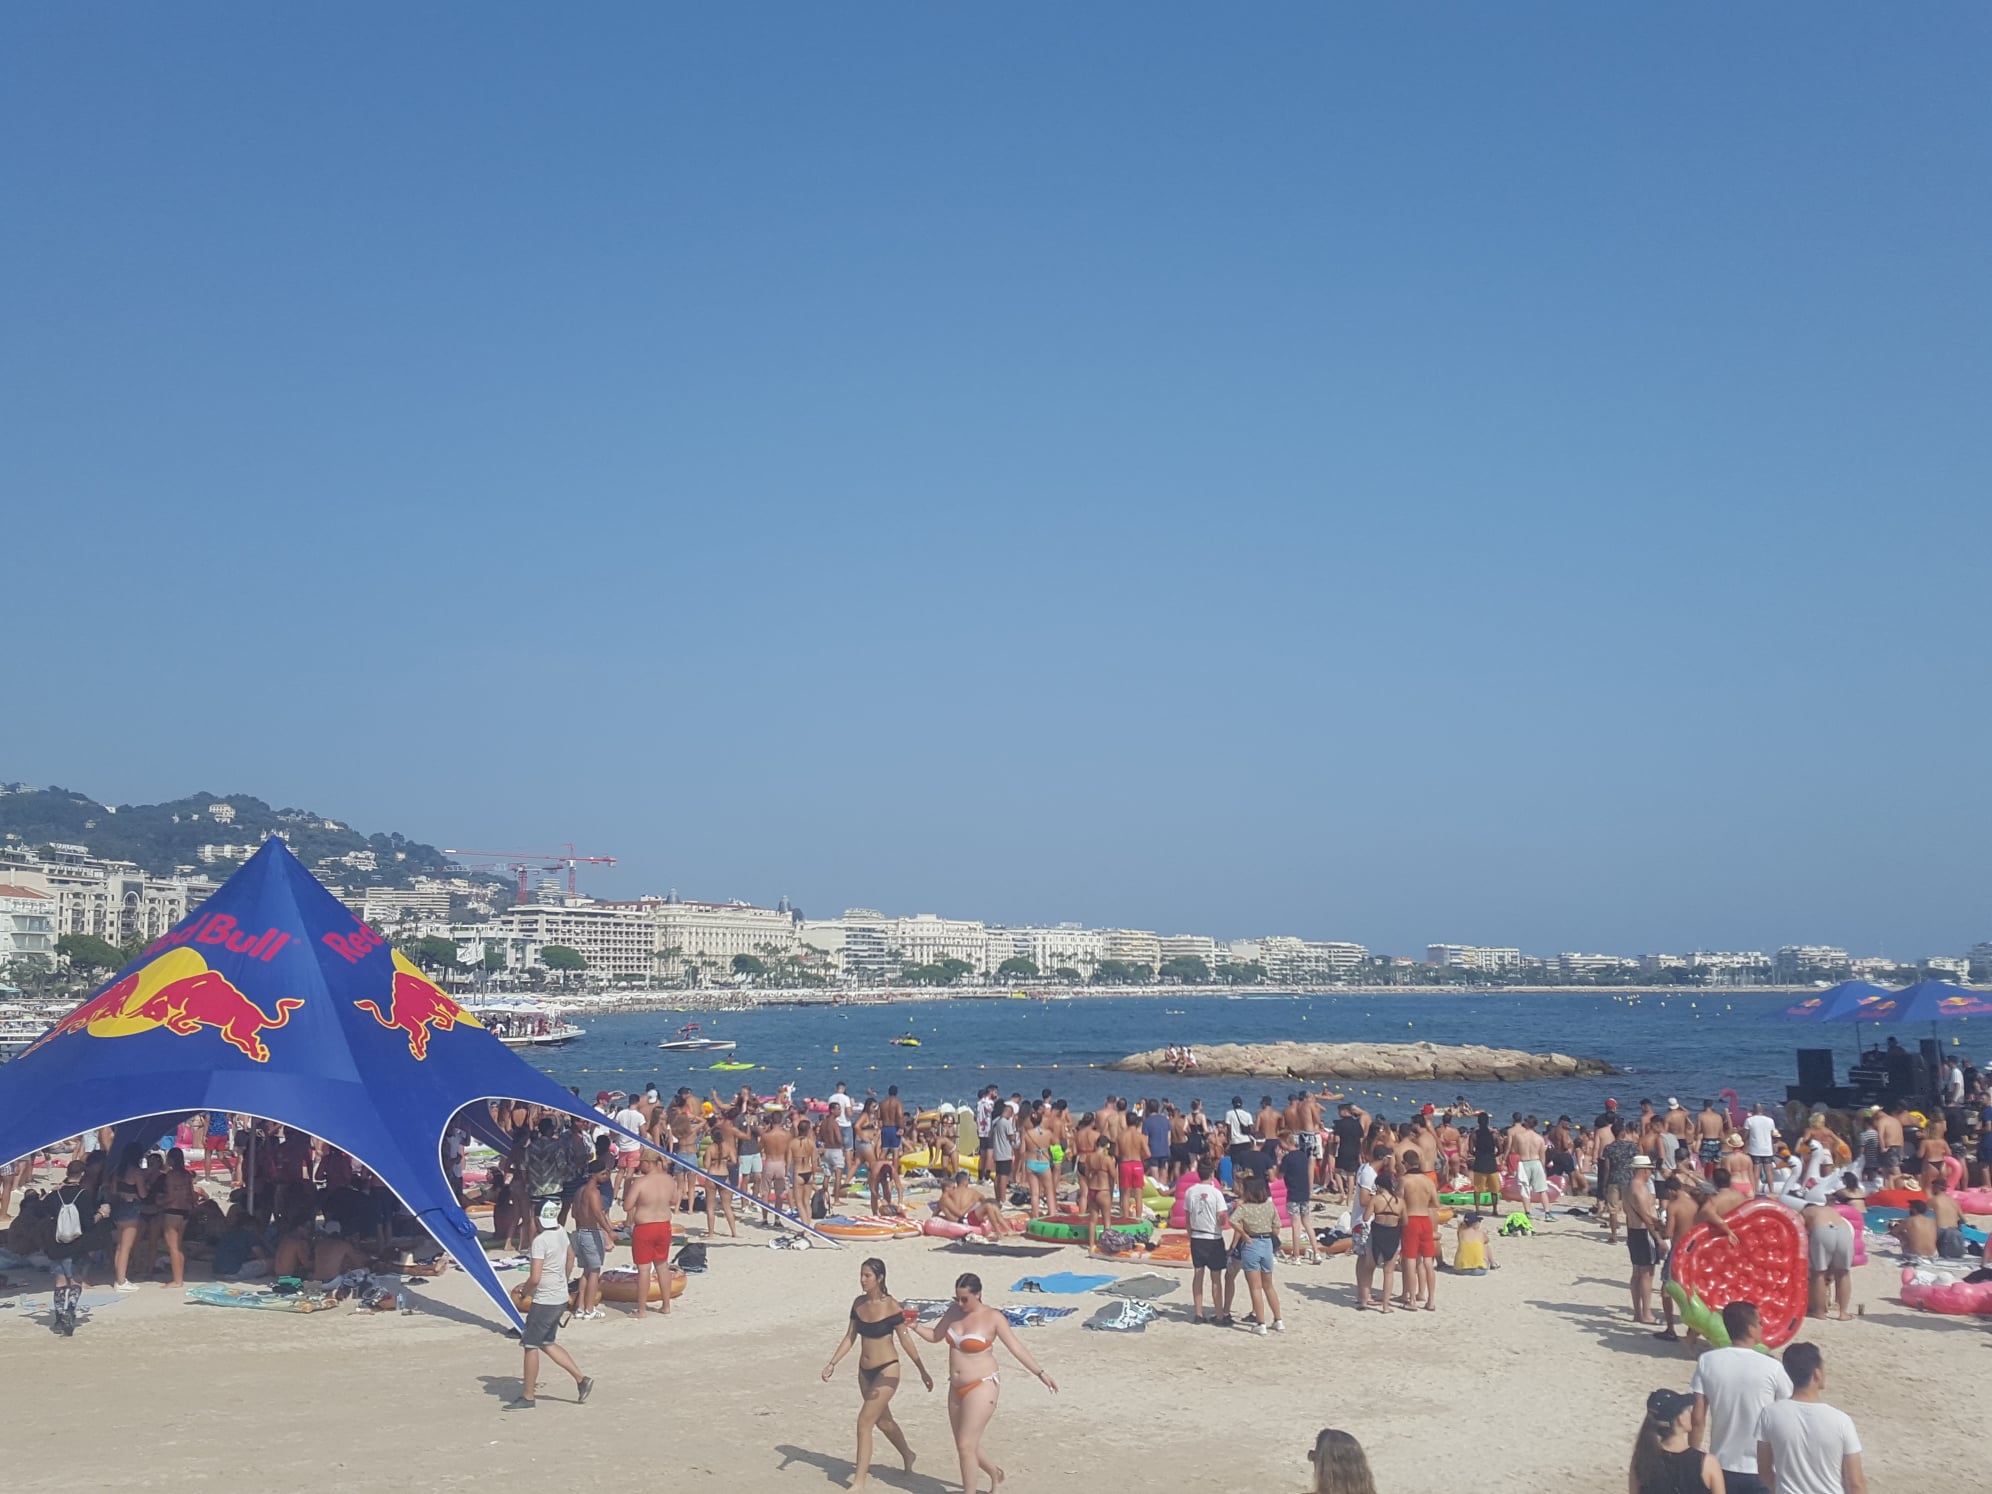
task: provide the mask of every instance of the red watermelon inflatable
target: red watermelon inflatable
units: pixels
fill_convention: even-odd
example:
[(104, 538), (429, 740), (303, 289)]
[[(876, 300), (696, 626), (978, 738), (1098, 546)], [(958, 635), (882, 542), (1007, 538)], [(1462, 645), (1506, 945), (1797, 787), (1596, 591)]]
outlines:
[(1669, 1278), (1714, 1311), (1733, 1302), (1750, 1301), (1760, 1309), (1763, 1344), (1774, 1349), (1790, 1341), (1802, 1326), (1807, 1308), (1808, 1273), (1805, 1231), (1797, 1213), (1773, 1199), (1757, 1197), (1725, 1217), (1738, 1239), (1733, 1243), (1706, 1223), (1697, 1225), (1681, 1240), (1670, 1259)]

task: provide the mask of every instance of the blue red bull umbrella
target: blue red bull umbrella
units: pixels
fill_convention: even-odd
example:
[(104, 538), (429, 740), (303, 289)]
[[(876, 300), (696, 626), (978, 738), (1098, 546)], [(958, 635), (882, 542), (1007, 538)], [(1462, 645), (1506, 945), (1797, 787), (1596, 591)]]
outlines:
[(0, 1162), (21, 1157), (87, 1131), (144, 1117), (216, 1111), (246, 1113), (297, 1127), (345, 1151), (382, 1180), (513, 1321), (519, 1321), (443, 1171), (439, 1143), (457, 1112), (489, 1099), (512, 1099), (573, 1115), (640, 1141), (519, 1057), (321, 885), (274, 836), (209, 899), (0, 1071)]

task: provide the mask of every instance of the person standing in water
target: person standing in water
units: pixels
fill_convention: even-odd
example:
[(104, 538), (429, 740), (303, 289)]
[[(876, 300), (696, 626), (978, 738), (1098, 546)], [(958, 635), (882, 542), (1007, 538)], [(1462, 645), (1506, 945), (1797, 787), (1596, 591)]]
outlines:
[(929, 1392), (933, 1387), (932, 1377), (921, 1361), (899, 1302), (888, 1294), (885, 1262), (875, 1257), (862, 1261), (859, 1278), (862, 1292), (852, 1303), (846, 1334), (820, 1376), (826, 1384), (854, 1344), (860, 1345), (858, 1372), (861, 1405), (857, 1421), (854, 1490), (863, 1490), (869, 1480), (873, 1428), (883, 1433), (901, 1457), (905, 1471), (911, 1474), (916, 1457), (889, 1407), (900, 1382), (898, 1349), (903, 1346)]

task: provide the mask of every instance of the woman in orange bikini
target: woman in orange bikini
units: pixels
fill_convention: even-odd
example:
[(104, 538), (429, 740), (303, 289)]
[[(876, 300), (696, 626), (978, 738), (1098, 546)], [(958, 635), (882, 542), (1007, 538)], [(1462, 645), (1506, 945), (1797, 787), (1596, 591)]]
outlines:
[(964, 1273), (956, 1281), (953, 1304), (932, 1327), (915, 1326), (912, 1331), (931, 1342), (949, 1344), (950, 1376), (949, 1415), (959, 1457), (964, 1494), (976, 1494), (980, 1473), (988, 1473), (992, 1492), (1004, 1478), (1002, 1470), (982, 1452), (982, 1440), (996, 1409), (1000, 1372), (994, 1351), (998, 1343), (1055, 1394), (1057, 1386), (1020, 1343), (1002, 1314), (982, 1303), (982, 1282), (974, 1273)]
[(862, 1490), (868, 1481), (874, 1426), (883, 1433), (900, 1455), (909, 1474), (916, 1458), (889, 1407), (900, 1381), (898, 1346), (903, 1346), (930, 1392), (934, 1381), (917, 1354), (899, 1302), (886, 1293), (886, 1265), (878, 1258), (867, 1258), (860, 1266), (861, 1295), (852, 1303), (846, 1335), (821, 1374), (826, 1384), (852, 1345), (860, 1343), (858, 1381), (862, 1399), (858, 1419), (854, 1490)]

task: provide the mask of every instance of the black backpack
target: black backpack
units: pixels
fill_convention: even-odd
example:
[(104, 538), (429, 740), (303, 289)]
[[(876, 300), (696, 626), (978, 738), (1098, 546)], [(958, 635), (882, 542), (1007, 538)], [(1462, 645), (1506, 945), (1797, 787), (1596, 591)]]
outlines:
[(707, 1269), (707, 1246), (703, 1243), (694, 1242), (683, 1245), (678, 1252), (674, 1264), (679, 1269), (689, 1274), (701, 1273)]

